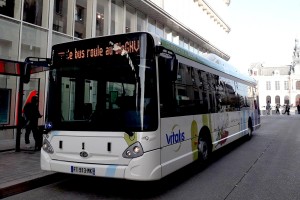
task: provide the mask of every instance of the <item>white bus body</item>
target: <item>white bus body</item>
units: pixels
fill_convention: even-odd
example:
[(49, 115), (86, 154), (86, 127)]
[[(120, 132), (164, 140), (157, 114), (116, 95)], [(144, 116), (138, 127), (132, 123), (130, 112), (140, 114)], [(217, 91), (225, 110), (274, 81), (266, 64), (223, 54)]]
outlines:
[[(44, 136), (43, 147), (41, 151), (41, 168), (44, 170), (75, 174), (135, 180), (157, 180), (201, 158), (205, 160), (210, 153), (246, 135), (251, 137), (253, 131), (260, 126), (259, 110), (256, 104), (255, 83), (250, 78), (238, 77), (239, 73), (234, 74), (225, 70), (221, 70), (217, 64), (148, 33), (130, 33), (117, 36), (102, 37), (78, 41), (54, 46), (53, 69), (59, 68), (60, 63), (54, 59), (58, 56), (65, 64), (71, 62), (76, 66), (77, 60), (82, 63), (77, 65), (81, 67), (83, 62), (91, 62), (90, 67), (99, 60), (93, 60), (91, 55), (98, 59), (107, 56), (127, 56), (128, 64), (139, 78), (137, 82), (116, 84), (113, 77), (106, 82), (103, 91), (106, 90), (106, 97), (99, 95), (102, 87), (100, 83), (106, 76), (98, 80), (97, 76), (90, 75), (80, 86), (79, 76), (75, 75), (66, 79), (63, 67), (55, 72), (53, 86), (58, 87), (59, 95), (54, 97), (49, 94), (49, 102), (56, 101), (53, 105), (49, 107), (52, 111), (45, 126), (48, 133)], [(163, 53), (153, 52), (146, 55), (150, 57), (140, 61), (138, 70), (134, 69), (131, 64), (135, 59), (127, 51), (137, 51), (140, 58), (144, 55), (143, 51), (152, 51), (156, 46), (160, 46), (173, 52), (180, 66), (186, 66), (188, 70), (197, 70), (218, 77), (218, 82), (222, 84), (229, 80), (249, 89), (247, 99), (241, 101), (248, 106), (240, 107), (235, 111), (229, 111), (229, 106), (218, 102), (217, 88), (221, 85), (213, 85), (215, 91), (202, 90), (203, 95), (210, 98), (209, 106), (213, 108), (205, 113), (197, 114), (193, 106), (190, 110), (195, 114), (182, 114), (189, 111), (179, 111), (174, 114), (162, 114), (163, 105), (160, 83), (163, 79), (159, 77), (161, 62), (158, 57)], [(106, 101), (103, 109), (119, 112), (122, 107), (117, 105), (116, 99), (128, 94), (142, 99), (136, 107), (137, 116), (127, 109), (125, 118), (118, 117), (122, 114), (110, 114), (101, 119), (108, 121), (103, 124), (100, 120), (90, 126), (91, 118), (80, 117), (80, 112), (76, 114), (76, 101), (91, 105), (93, 114), (97, 108), (96, 102), (99, 103), (101, 99)], [(146, 96), (151, 87), (143, 76), (149, 76), (143, 70), (148, 67), (147, 61), (154, 59), (155, 75), (152, 80), (156, 80), (157, 92), (153, 94), (153, 99), (157, 98), (157, 105), (152, 109), (157, 111), (152, 117), (157, 115), (157, 122), (147, 124), (146, 110), (142, 107), (148, 103)], [(133, 42), (129, 43), (122, 41), (121, 49), (126, 51), (117, 55), (118, 50), (115, 45), (111, 55), (102, 46), (101, 40), (118, 42), (123, 38), (132, 41), (131, 36), (139, 38), (139, 47), (135, 46)], [(178, 95), (181, 86), (177, 86), (176, 91), (176, 102), (181, 105), (180, 101), (188, 104), (191, 96), (201, 95), (201, 91), (194, 87), (194, 94)], [(139, 125), (138, 129), (129, 130), (123, 127), (123, 121)], [(154, 40), (151, 48), (146, 46), (151, 44), (142, 41), (146, 36), (148, 41)], [(59, 112), (63, 119), (59, 121), (55, 112)], [(206, 105), (203, 99), (199, 98), (200, 106)], [(134, 117), (138, 120), (143, 118), (142, 122), (131, 122)], [(82, 91), (83, 97), (78, 96), (78, 91)], [(79, 75), (85, 76), (86, 70)], [(56, 104), (60, 104), (60, 108), (56, 108)], [(97, 65), (102, 66), (100, 60)], [(85, 131), (83, 127), (87, 127)]]

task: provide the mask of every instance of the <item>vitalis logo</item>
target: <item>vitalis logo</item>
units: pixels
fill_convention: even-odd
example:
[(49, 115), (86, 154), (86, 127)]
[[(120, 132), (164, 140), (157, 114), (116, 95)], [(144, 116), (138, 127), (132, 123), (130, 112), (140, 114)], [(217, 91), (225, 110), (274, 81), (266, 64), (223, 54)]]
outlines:
[(176, 132), (175, 134), (174, 130), (172, 133), (168, 134), (166, 134), (167, 143), (169, 144), (173, 144), (181, 142), (185, 140), (185, 134), (184, 132), (180, 132), (180, 129), (177, 134)]

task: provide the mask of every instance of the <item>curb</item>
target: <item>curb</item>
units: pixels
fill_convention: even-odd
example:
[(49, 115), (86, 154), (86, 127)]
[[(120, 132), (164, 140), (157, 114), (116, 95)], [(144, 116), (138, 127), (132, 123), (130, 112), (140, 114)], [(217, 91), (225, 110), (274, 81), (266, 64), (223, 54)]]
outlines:
[(56, 173), (46, 175), (37, 177), (32, 177), (31, 180), (26, 180), (22, 182), (15, 183), (10, 185), (1, 187), (1, 184), (0, 187), (0, 199), (8, 197), (14, 195), (24, 192), (40, 187), (59, 181), (65, 178), (66, 178), (66, 174)]

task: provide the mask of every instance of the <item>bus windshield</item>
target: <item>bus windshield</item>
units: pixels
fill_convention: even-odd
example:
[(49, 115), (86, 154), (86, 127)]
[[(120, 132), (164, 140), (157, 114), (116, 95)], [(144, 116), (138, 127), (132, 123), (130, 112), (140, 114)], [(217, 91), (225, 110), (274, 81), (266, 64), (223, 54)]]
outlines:
[(158, 112), (155, 62), (151, 37), (145, 34), (136, 34), (129, 38), (113, 37), (113, 36), (69, 43), (58, 45), (53, 48), (53, 69), (50, 73), (49, 97), (48, 110), (48, 121), (52, 122), (54, 130), (87, 131), (153, 131), (157, 129), (158, 125)]

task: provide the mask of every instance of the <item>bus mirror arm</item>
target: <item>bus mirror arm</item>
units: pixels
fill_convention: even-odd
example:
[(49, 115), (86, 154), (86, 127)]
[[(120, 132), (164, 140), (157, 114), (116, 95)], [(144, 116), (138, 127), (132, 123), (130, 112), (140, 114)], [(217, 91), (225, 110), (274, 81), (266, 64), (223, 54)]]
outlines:
[(25, 64), (30, 64), (36, 66), (46, 67), (50, 67), (51, 63), (51, 59), (49, 58), (32, 57), (31, 57), (27, 57), (25, 60)]
[(47, 58), (31, 57), (27, 57), (25, 60), (23, 67), (23, 73), (21, 75), (23, 82), (24, 83), (29, 83), (31, 74), (31, 70), (33, 67), (34, 66), (46, 67), (50, 68), (51, 63), (51, 59)]

